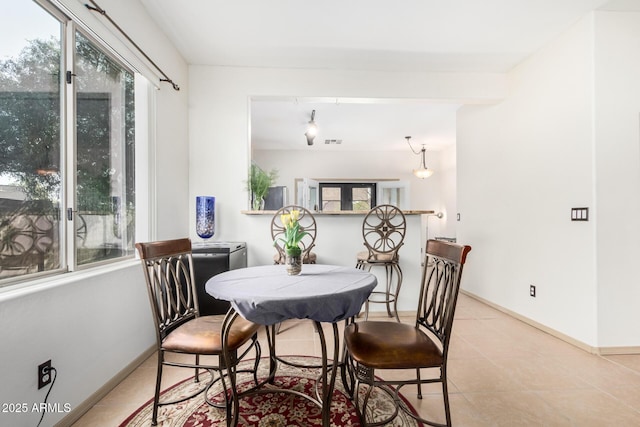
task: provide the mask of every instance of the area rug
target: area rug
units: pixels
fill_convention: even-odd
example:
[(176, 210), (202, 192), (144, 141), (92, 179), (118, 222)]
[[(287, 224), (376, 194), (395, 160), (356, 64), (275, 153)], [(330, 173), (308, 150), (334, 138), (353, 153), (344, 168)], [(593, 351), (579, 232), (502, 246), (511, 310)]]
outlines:
[[(238, 427), (267, 427), (322, 426), (320, 409), (308, 400), (285, 393), (267, 393), (245, 396), (240, 401), (240, 413)], [(225, 414), (224, 410), (215, 408), (205, 403), (202, 394), (184, 402), (160, 407), (158, 413), (158, 426), (167, 427), (226, 427)], [(299, 368), (279, 363), (274, 386), (266, 385), (265, 387), (285, 388), (299, 391), (309, 395), (313, 395), (319, 370), (312, 368)], [(360, 425), (355, 408), (338, 376), (331, 405), (331, 425), (339, 427), (356, 427)], [(393, 400), (385, 393), (377, 390), (372, 393), (368, 407), (368, 420), (380, 419), (393, 411)], [(145, 427), (150, 425), (153, 404), (151, 400), (126, 419), (119, 427)], [(175, 398), (186, 395), (200, 387), (203, 383), (195, 384), (191, 378), (174, 385), (162, 392), (161, 401)], [(389, 426), (404, 427), (423, 427), (423, 425), (401, 411)], [(320, 358), (297, 356), (286, 358), (297, 364), (316, 365), (320, 363)], [(251, 378), (243, 374), (238, 374), (238, 388), (243, 391), (252, 385)], [(222, 397), (221, 388), (217, 383), (209, 392), (209, 397), (215, 401)], [(260, 362), (259, 377), (264, 379), (268, 372), (268, 362), (264, 359)], [(415, 413), (410, 404), (405, 399), (405, 404)], [(208, 379), (207, 374), (201, 376), (201, 381)], [(244, 367), (249, 366), (246, 361)]]

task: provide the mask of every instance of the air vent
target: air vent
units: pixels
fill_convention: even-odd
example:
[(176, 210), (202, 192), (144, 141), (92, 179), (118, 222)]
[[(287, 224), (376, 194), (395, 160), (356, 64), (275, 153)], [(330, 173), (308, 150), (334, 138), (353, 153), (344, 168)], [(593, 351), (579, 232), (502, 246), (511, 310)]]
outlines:
[(342, 140), (340, 139), (326, 139), (325, 142), (326, 145), (335, 145), (342, 144)]

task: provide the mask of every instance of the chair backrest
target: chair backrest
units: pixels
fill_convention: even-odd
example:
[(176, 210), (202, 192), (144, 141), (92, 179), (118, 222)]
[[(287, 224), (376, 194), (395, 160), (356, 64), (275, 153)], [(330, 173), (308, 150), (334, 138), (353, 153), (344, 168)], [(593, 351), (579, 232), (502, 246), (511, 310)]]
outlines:
[(274, 215), (271, 222), (271, 235), (276, 249), (281, 259), (285, 258), (284, 245), (279, 239), (284, 238), (285, 228), (281, 219), (281, 215), (290, 213), (295, 210), (299, 210), (299, 218), (298, 220), (301, 230), (307, 233), (300, 243), (302, 251), (302, 258), (303, 262), (307, 260), (311, 251), (315, 244), (317, 229), (316, 220), (310, 211), (303, 207), (294, 205), (289, 205), (278, 210)]
[(197, 296), (193, 272), (192, 249), (190, 238), (179, 239), (135, 244), (140, 256), (157, 331), (158, 345), (166, 335), (179, 325), (199, 315)]
[(426, 328), (439, 340), (443, 347), (443, 355), (447, 354), (463, 268), (468, 253), (472, 247), (438, 240), (428, 240), (426, 246), (420, 297), (418, 307), (416, 325)]
[(406, 220), (404, 215), (400, 209), (392, 205), (387, 204), (385, 205), (379, 205), (371, 209), (364, 218), (362, 228), (362, 233), (365, 247), (368, 249), (370, 258), (375, 258), (380, 255), (388, 255), (384, 258), (396, 261), (398, 257), (398, 252), (403, 243), (406, 230)]

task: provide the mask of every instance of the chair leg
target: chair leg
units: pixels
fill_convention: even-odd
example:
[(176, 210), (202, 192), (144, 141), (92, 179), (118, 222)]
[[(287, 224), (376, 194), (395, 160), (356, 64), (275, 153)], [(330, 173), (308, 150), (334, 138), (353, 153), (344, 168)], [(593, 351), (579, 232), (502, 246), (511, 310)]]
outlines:
[(372, 385), (368, 385), (367, 391), (365, 393), (362, 404), (361, 408), (362, 409), (358, 408), (359, 392), (360, 386), (361, 384), (359, 380), (356, 380), (355, 395), (355, 399), (356, 411), (358, 415), (361, 420), (361, 424), (365, 427), (368, 425), (366, 421), (366, 411), (369, 399), (374, 388)]
[[(385, 303), (388, 317), (395, 318), (397, 322), (401, 322), (399, 317), (398, 308), (397, 308), (399, 292), (402, 284), (403, 276), (401, 268), (397, 263), (373, 264), (367, 264), (368, 268), (366, 268), (367, 271), (371, 271), (373, 266), (380, 266), (384, 265), (385, 269), (385, 277), (386, 281), (384, 294), (386, 299), (382, 300), (372, 301), (378, 303)], [(368, 320), (369, 308), (370, 299), (365, 300), (365, 320)], [(356, 267), (360, 269), (365, 270), (365, 264), (359, 262)], [(376, 294), (381, 294), (384, 292), (373, 292)]]
[(421, 381), (420, 383), (421, 377), (420, 368), (417, 368), (416, 371), (416, 377), (418, 382), (417, 385), (417, 397), (418, 399), (422, 399), (421, 386)]
[(448, 389), (446, 373), (446, 365), (441, 368), (441, 373), (442, 385), (444, 404), (446, 421), (446, 425), (449, 427), (453, 426), (452, 425), (450, 409), (448, 393)]
[(259, 382), (258, 375), (258, 370), (261, 357), (261, 348), (259, 343), (258, 340), (257, 334), (252, 338), (255, 354), (253, 376), (255, 385), (257, 386)]
[[(393, 266), (390, 264), (385, 264), (386, 282), (386, 306), (388, 317), (393, 317), (390, 306), (391, 292), (393, 276)], [(396, 315), (397, 318), (397, 312)]]
[(162, 375), (163, 371), (164, 353), (162, 350), (158, 350), (158, 360), (157, 369), (156, 384), (154, 396), (154, 400), (152, 414), (152, 418), (151, 425), (157, 425), (157, 416), (158, 410), (161, 385)]
[[(368, 298), (365, 302), (365, 314), (364, 321), (368, 320), (369, 308), (369, 301)], [(355, 268), (361, 270), (365, 270), (365, 263), (361, 261), (357, 261)], [(369, 264), (369, 267), (367, 271), (371, 271), (371, 267)]]
[[(346, 345), (345, 346), (344, 342), (341, 351), (341, 362), (340, 366), (342, 383), (349, 396), (351, 400), (354, 400), (355, 384), (355, 377), (353, 371), (353, 364), (354, 362), (351, 358)], [(353, 317), (345, 320), (344, 328), (355, 321)]]
[(394, 294), (393, 298), (394, 308), (393, 308), (397, 322), (401, 323), (400, 322), (397, 305), (400, 291), (402, 284), (403, 278), (403, 274), (399, 264), (395, 263), (391, 267), (395, 270), (396, 276), (396, 285)]
[[(195, 373), (194, 382), (199, 383), (199, 373), (200, 371), (198, 367), (195, 368)], [(200, 363), (200, 356), (201, 355), (197, 354), (195, 356), (195, 363), (197, 367)]]
[(233, 357), (225, 357), (225, 361), (227, 376), (229, 380), (229, 384), (231, 393), (231, 402), (227, 402), (227, 410), (226, 423), (227, 427), (233, 427), (237, 426), (239, 417), (239, 402), (236, 379), (236, 370), (237, 366), (233, 364), (231, 359), (235, 357), (235, 353), (232, 355), (227, 355)]

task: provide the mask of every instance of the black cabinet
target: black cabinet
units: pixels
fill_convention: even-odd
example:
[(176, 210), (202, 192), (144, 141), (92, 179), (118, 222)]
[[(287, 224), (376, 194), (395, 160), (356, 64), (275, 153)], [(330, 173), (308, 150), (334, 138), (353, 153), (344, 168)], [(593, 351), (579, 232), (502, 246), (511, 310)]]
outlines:
[(226, 314), (230, 306), (229, 302), (217, 299), (206, 293), (205, 289), (205, 285), (208, 279), (218, 274), (232, 269), (243, 268), (247, 267), (247, 261), (246, 244), (243, 242), (208, 242), (203, 243), (194, 243), (192, 248), (194, 269), (194, 276), (197, 292), (200, 315)]

